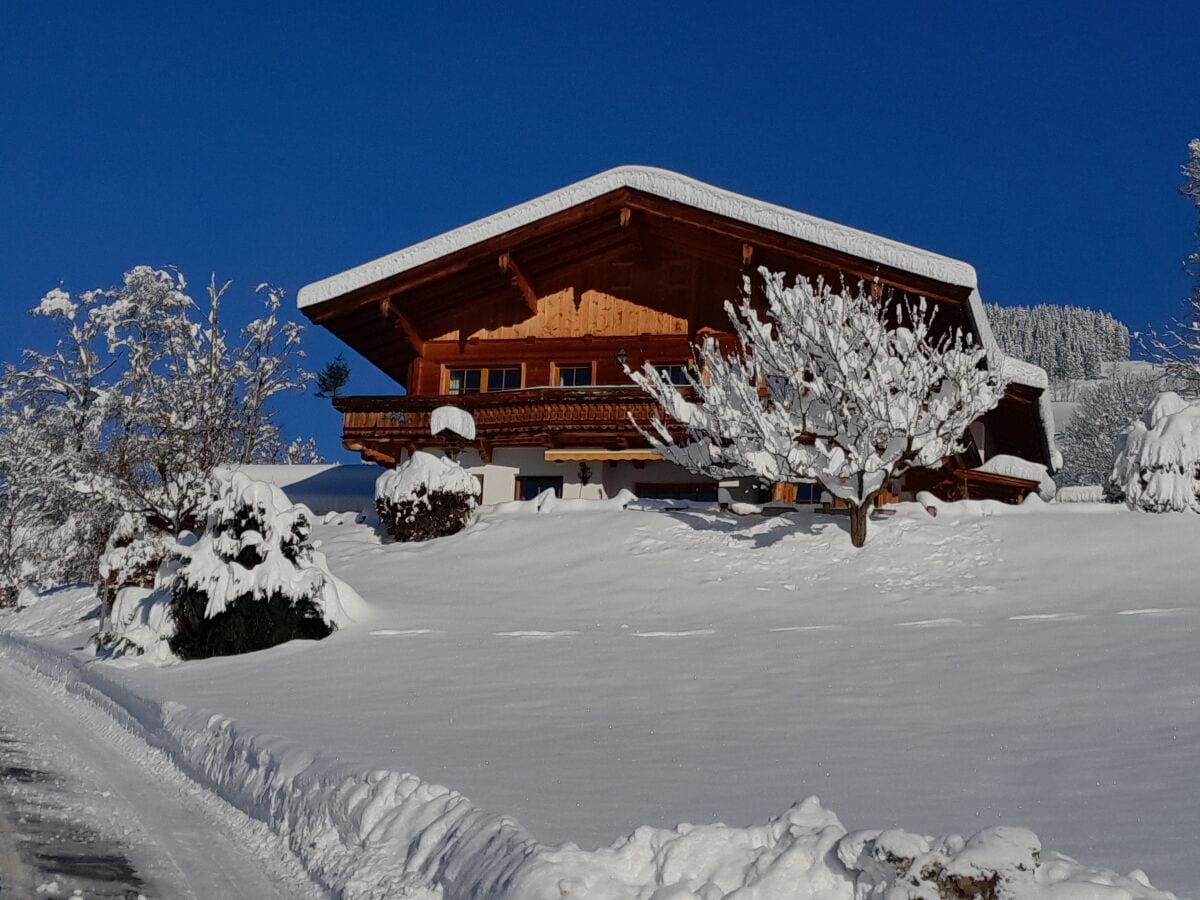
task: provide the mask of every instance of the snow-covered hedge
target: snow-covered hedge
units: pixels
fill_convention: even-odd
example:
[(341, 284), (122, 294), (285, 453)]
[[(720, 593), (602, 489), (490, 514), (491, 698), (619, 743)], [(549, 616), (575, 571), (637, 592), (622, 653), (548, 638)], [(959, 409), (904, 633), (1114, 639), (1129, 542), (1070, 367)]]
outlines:
[(382, 525), (393, 538), (400, 541), (420, 541), (457, 533), (469, 523), (477, 507), (480, 488), (478, 481), (464, 470), (457, 461), (418, 450), (395, 469), (383, 473), (377, 481), (375, 490), (376, 506)]
[(109, 653), (143, 655), (160, 662), (175, 656), (186, 659), (249, 652), (297, 638), (320, 638), (357, 617), (364, 605), (357, 592), (331, 574), (323, 555), (310, 543), (311, 515), (305, 507), (291, 504), (277, 486), (255, 481), (237, 471), (214, 492), (201, 536), (183, 534), (169, 549), (169, 559), (159, 569), (153, 589), (134, 586), (117, 590), (106, 632), (99, 636), (98, 644)]
[(1104, 487), (1100, 485), (1067, 485), (1059, 488), (1056, 494), (1056, 500), (1060, 503), (1096, 503), (1103, 502), (1107, 499)]
[(1194, 510), (1200, 513), (1200, 401), (1187, 401), (1174, 392), (1168, 391), (1159, 394), (1140, 419), (1132, 423), (1118, 438), (1112, 474), (1111, 490), (1132, 508), (1155, 512)]

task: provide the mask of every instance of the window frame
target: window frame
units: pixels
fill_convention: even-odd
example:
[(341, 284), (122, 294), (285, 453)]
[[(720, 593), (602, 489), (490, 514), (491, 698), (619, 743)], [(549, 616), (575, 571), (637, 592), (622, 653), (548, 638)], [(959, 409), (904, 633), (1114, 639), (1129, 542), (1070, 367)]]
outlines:
[[(514, 390), (522, 390), (525, 386), (526, 371), (524, 362), (493, 365), (462, 365), (442, 364), (441, 388), (440, 395), (445, 396), (472, 396), (476, 394), (497, 393)], [(474, 393), (451, 393), (450, 388), (452, 373), (458, 371), (465, 372), (480, 371), (480, 389)], [(518, 372), (519, 382), (518, 386), (514, 388), (501, 388), (489, 391), (488, 384), (491, 371), (507, 371), (514, 370)]]
[[(596, 383), (596, 360), (573, 363), (551, 363), (551, 382), (553, 387), (593, 387)], [(562, 370), (577, 370), (586, 368), (589, 372), (589, 382), (585, 385), (563, 385), (560, 381)]]
[[(678, 368), (682, 370), (686, 373), (690, 370), (694, 370), (694, 365), (691, 361), (673, 362), (660, 362), (650, 361), (650, 365), (662, 376), (662, 369), (673, 369)], [(663, 379), (676, 388), (689, 387), (691, 382), (685, 379), (683, 382), (677, 382), (668, 376)], [(701, 376), (693, 374), (697, 379)]]

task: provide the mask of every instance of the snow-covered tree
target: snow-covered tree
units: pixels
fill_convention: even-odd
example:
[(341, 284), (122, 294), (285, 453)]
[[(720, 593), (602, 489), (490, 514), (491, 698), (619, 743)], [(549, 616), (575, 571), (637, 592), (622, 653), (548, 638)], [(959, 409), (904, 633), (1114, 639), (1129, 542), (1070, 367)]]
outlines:
[(123, 286), (104, 293), (109, 302), (101, 308), (109, 349), (124, 362), (116, 389), (122, 401), (109, 448), (119, 463), (97, 472), (90, 482), (92, 490), (109, 497), (119, 510), (142, 514), (153, 526), (171, 534), (193, 527), (211, 487), (213, 471), (221, 464), (274, 461), (281, 453), (279, 434), (266, 403), (281, 391), (301, 388), (309, 376), (298, 367), (300, 326), (279, 320), (280, 293), (260, 287), (259, 293), (265, 297), (266, 314), (245, 327), (240, 345), (231, 346), (221, 321), (222, 300), (229, 286), (209, 283), (207, 308), (201, 308), (186, 292), (186, 283), (179, 273), (140, 267), (126, 274)]
[(1117, 438), (1130, 422), (1142, 413), (1161, 390), (1161, 381), (1156, 376), (1132, 373), (1120, 375), (1108, 380), (1100, 381), (1084, 390), (1077, 406), (1059, 441), (1064, 458), (1064, 468), (1055, 478), (1063, 485), (1105, 485), (1111, 473)]
[(1131, 508), (1154, 512), (1200, 510), (1200, 401), (1187, 401), (1174, 392), (1166, 391), (1157, 396), (1139, 419), (1135, 421), (1118, 437), (1111, 477), (1110, 493), (1118, 499), (1123, 499)]
[(288, 465), (304, 465), (321, 464), (326, 462), (317, 445), (315, 438), (311, 437), (304, 439), (297, 437), (283, 450), (282, 462)]
[(1005, 387), (1000, 377), (986, 368), (985, 351), (957, 329), (938, 337), (933, 329), (933, 315), (924, 300), (912, 304), (873, 299), (868, 292), (799, 279), (787, 287), (784, 274), (763, 271), (763, 316), (747, 278), (739, 304), (725, 303), (740, 349), (727, 355), (712, 336), (695, 348), (700, 376), (688, 375), (695, 401), (663, 379), (650, 363), (630, 376), (661, 405), (667, 416), (686, 427), (687, 440), (678, 444), (661, 417), (643, 435), (665, 459), (712, 477), (753, 474), (771, 481), (815, 480), (850, 507), (852, 543), (860, 547), (865, 542), (868, 510), (885, 483), (912, 467), (933, 466), (962, 448), (962, 438), (969, 424), (998, 403)]
[[(72, 295), (60, 289), (51, 290), (32, 312), (57, 324), (59, 334), (52, 352), (27, 351), (20, 365), (8, 367), (0, 384), (0, 439), (17, 457), (0, 464), (9, 474), (5, 484), (36, 484), (56, 509), (50, 516), (59, 532), (52, 545), (86, 544), (91, 578), (114, 521), (124, 512), (140, 519), (143, 527), (171, 536), (199, 521), (217, 465), (279, 460), (285, 452), (269, 404), (280, 392), (302, 386), (309, 377), (300, 367), (300, 326), (280, 319), (281, 293), (260, 287), (265, 312), (231, 341), (220, 317), (226, 287), (210, 282), (206, 306), (194, 302), (180, 273), (142, 266), (128, 272), (118, 287)], [(15, 500), (19, 495), (1, 486), (0, 492)]]
[(1008, 307), (988, 304), (987, 309), (988, 322), (1003, 352), (1044, 368), (1051, 380), (1053, 395), (1060, 399), (1071, 399), (1071, 382), (1102, 377), (1104, 363), (1128, 360), (1130, 353), (1130, 337), (1128, 328), (1109, 314), (1077, 306), (1048, 304)]
[[(1171, 375), (1188, 383), (1193, 392), (1200, 389), (1200, 249), (1185, 258), (1185, 263), (1190, 271), (1199, 280), (1188, 298), (1186, 314), (1162, 331), (1152, 331), (1145, 340), (1149, 353), (1165, 364)], [(1184, 183), (1179, 190), (1200, 210), (1200, 137), (1189, 142), (1189, 159), (1182, 169)], [(1195, 233), (1200, 248), (1200, 218)]]
[(71, 580), (80, 558), (95, 548), (80, 543), (77, 535), (79, 520), (74, 515), (52, 469), (59, 464), (52, 455), (33, 409), (9, 406), (10, 396), (0, 394), (0, 606), (13, 602), (23, 585), (45, 586), (56, 581)]

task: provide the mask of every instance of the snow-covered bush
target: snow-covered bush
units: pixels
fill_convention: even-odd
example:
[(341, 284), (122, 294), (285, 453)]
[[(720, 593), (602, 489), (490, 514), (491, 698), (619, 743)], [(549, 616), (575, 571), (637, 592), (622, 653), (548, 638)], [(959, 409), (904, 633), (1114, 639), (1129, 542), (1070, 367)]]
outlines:
[(376, 506), (382, 525), (393, 539), (400, 541), (421, 541), (456, 533), (468, 525), (478, 505), (480, 490), (478, 481), (463, 469), (456, 460), (417, 450), (403, 463), (379, 477), (375, 490)]
[[(155, 547), (143, 535), (105, 557), (112, 573), (121, 572), (126, 584), (114, 586), (110, 613), (94, 643), (107, 655), (145, 655), (158, 662), (178, 657), (188, 659), (248, 652), (296, 638), (322, 638), (355, 617), (364, 603), (352, 588), (332, 575), (323, 556), (310, 541), (311, 517), (306, 507), (291, 504), (279, 488), (235, 472), (211, 493), (201, 536), (185, 532), (166, 547)], [(166, 554), (151, 585), (127, 583), (158, 552)]]
[(1155, 512), (1194, 510), (1200, 513), (1200, 401), (1187, 401), (1173, 391), (1159, 393), (1140, 419), (1133, 422), (1118, 438), (1110, 485), (1110, 492), (1132, 508)]
[(868, 510), (886, 483), (912, 467), (936, 466), (961, 448), (963, 433), (975, 419), (997, 405), (1004, 392), (1003, 377), (985, 367), (985, 351), (958, 328), (940, 336), (925, 300), (903, 304), (859, 288), (838, 290), (800, 278), (788, 287), (783, 274), (762, 270), (764, 303), (759, 303), (746, 278), (740, 303), (725, 305), (740, 347), (729, 355), (712, 336), (695, 349), (703, 377), (687, 376), (697, 404), (660, 376), (651, 363), (629, 375), (688, 431), (685, 443), (679, 443), (658, 416), (642, 434), (662, 458), (711, 477), (757, 475), (770, 481), (819, 481), (825, 491), (849, 504), (852, 544), (864, 545)]
[(250, 652), (297, 638), (316, 639), (326, 637), (340, 624), (350, 619), (349, 607), (362, 603), (353, 590), (330, 574), (324, 558), (310, 542), (311, 520), (306, 507), (292, 505), (278, 487), (251, 479), (236, 471), (209, 507), (204, 533), (190, 546), (179, 546), (177, 568), (171, 580), (172, 616), (176, 633), (169, 639), (172, 652), (185, 659)]

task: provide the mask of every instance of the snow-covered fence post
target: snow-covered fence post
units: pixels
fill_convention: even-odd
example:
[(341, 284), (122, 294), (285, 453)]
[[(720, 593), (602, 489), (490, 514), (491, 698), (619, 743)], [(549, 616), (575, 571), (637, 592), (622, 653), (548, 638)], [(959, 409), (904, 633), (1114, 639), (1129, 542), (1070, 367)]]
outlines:
[(702, 377), (687, 373), (697, 403), (663, 379), (649, 362), (640, 372), (625, 372), (686, 430), (686, 440), (677, 442), (659, 415), (641, 433), (663, 458), (709, 477), (757, 475), (770, 481), (814, 480), (849, 506), (853, 546), (865, 544), (868, 512), (885, 483), (912, 467), (933, 466), (960, 449), (967, 426), (998, 403), (1004, 392), (1004, 379), (986, 367), (986, 352), (958, 328), (938, 338), (932, 333), (933, 314), (923, 298), (913, 304), (877, 300), (861, 288), (835, 290), (821, 280), (814, 283), (800, 277), (788, 287), (784, 275), (762, 269), (765, 316), (759, 317), (747, 277), (739, 304), (725, 303), (740, 348), (727, 356), (711, 335), (694, 349)]

